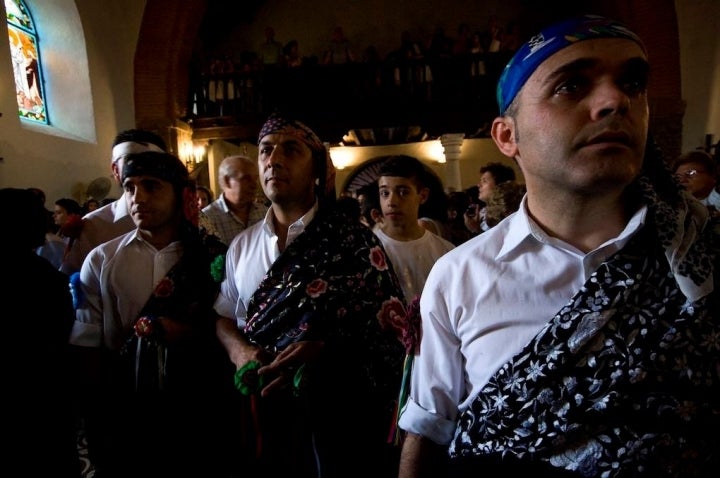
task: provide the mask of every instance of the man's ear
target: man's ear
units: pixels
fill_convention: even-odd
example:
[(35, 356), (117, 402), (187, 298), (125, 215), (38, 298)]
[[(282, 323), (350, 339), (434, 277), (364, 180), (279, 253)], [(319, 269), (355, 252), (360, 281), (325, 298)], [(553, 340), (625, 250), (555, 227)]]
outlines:
[(122, 182), (122, 175), (121, 177), (122, 172), (119, 167), (118, 165), (119, 161), (116, 161), (111, 164), (112, 176), (114, 177), (116, 181), (122, 185), (121, 180)]
[(430, 194), (430, 191), (428, 187), (422, 187), (419, 191), (420, 200), (420, 204), (424, 204), (428, 199)]
[(222, 176), (221, 187), (221, 188), (225, 189), (229, 189), (230, 187), (230, 176), (226, 174)]
[(491, 136), (501, 153), (511, 158), (515, 158), (517, 154), (518, 150), (515, 131), (516, 125), (514, 119), (508, 116), (504, 116), (500, 117), (497, 117), (493, 122), (491, 129)]

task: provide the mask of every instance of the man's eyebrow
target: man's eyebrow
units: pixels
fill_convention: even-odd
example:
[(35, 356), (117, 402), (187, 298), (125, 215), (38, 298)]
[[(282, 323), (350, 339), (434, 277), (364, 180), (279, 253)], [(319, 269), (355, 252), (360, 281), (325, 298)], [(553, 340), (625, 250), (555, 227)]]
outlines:
[(597, 64), (599, 60), (591, 58), (580, 58), (562, 65), (549, 73), (542, 82), (542, 84), (552, 83), (554, 81), (558, 78), (569, 73), (573, 73), (588, 69)]
[(128, 183), (136, 183), (140, 184), (145, 183), (159, 183), (163, 180), (154, 176), (129, 176), (123, 182), (123, 186)]
[(303, 142), (297, 139), (292, 138), (281, 142), (275, 142), (268, 140), (263, 140), (259, 143), (262, 145), (266, 145), (268, 146), (279, 145), (283, 146), (292, 145), (299, 145), (304, 144)]
[[(561, 66), (549, 73), (542, 82), (542, 84), (553, 83), (557, 78), (569, 73), (575, 73), (592, 68), (599, 63), (599, 60), (592, 58), (580, 58)], [(640, 56), (627, 59), (623, 64), (621, 68), (626, 70), (629, 69), (639, 69), (648, 72), (650, 68), (647, 60)]]

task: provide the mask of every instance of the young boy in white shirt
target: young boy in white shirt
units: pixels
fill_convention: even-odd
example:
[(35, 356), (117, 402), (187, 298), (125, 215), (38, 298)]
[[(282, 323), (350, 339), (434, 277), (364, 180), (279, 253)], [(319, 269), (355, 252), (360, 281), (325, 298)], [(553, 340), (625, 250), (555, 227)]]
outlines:
[(420, 205), (429, 199), (429, 191), (426, 178), (430, 173), (418, 159), (405, 155), (389, 156), (380, 168), (378, 181), (380, 201), (384, 223), (382, 229), (374, 229), (375, 233), (381, 240), (401, 284), (406, 302), (410, 303), (414, 297), (421, 294), (427, 276), (436, 260), (454, 247), (452, 243), (424, 228), (418, 221)]

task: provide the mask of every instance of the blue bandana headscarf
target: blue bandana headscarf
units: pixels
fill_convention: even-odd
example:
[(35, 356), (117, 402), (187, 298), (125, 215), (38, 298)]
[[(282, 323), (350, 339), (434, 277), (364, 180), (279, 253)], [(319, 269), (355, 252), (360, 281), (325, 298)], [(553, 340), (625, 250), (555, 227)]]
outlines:
[(579, 41), (600, 38), (624, 38), (634, 41), (646, 51), (640, 38), (621, 23), (601, 16), (591, 15), (586, 15), (580, 17), (562, 21), (546, 28), (532, 38), (519, 49), (504, 68), (497, 85), (497, 100), (500, 114), (504, 115), (507, 109), (527, 80), (542, 62), (555, 53)]

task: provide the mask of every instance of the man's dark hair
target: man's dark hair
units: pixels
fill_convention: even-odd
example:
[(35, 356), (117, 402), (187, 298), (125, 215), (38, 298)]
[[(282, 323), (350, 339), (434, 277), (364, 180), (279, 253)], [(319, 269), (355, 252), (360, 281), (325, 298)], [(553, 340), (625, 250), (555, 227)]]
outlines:
[(68, 214), (83, 215), (83, 211), (81, 206), (78, 202), (73, 199), (69, 198), (61, 198), (56, 200), (54, 204), (61, 207), (66, 210)]
[(413, 178), (419, 190), (427, 186), (427, 171), (425, 166), (417, 158), (406, 155), (392, 155), (387, 157), (381, 165), (378, 171), (378, 177), (387, 176), (409, 178)]
[(351, 196), (342, 196), (336, 199), (336, 208), (346, 215), (349, 218), (356, 221), (359, 221), (361, 217), (361, 210), (359, 201), (355, 198)]
[(117, 134), (112, 145), (113, 147), (124, 142), (134, 142), (144, 144), (148, 144), (148, 143), (156, 145), (164, 151), (167, 151), (167, 146), (164, 140), (157, 134), (151, 131), (139, 129), (128, 129)]
[(372, 213), (373, 209), (379, 212), (381, 211), (381, 206), (379, 198), (379, 189), (377, 181), (373, 181), (366, 184), (357, 189), (356, 194), (358, 198), (363, 197), (362, 200), (359, 200), (361, 217), (365, 219), (367, 223), (371, 225), (375, 222)]
[(31, 250), (44, 244), (47, 227), (47, 211), (36, 193), (28, 189), (12, 188), (1, 188), (0, 193), (0, 203), (6, 212), (5, 221), (13, 226), (13, 234), (3, 234), (0, 240), (0, 245), (11, 248), (5, 251), (12, 254), (22, 249)]
[(492, 175), (494, 179), (496, 184), (504, 183), (504, 182), (516, 180), (516, 175), (514, 169), (511, 167), (498, 162), (492, 162), (480, 168), (480, 173), (481, 175), (488, 172)]
[(702, 150), (692, 150), (678, 157), (672, 164), (672, 171), (676, 172), (680, 165), (691, 163), (696, 163), (701, 164), (705, 168), (706, 172), (716, 177), (718, 173), (718, 166), (712, 156), (708, 153)]

